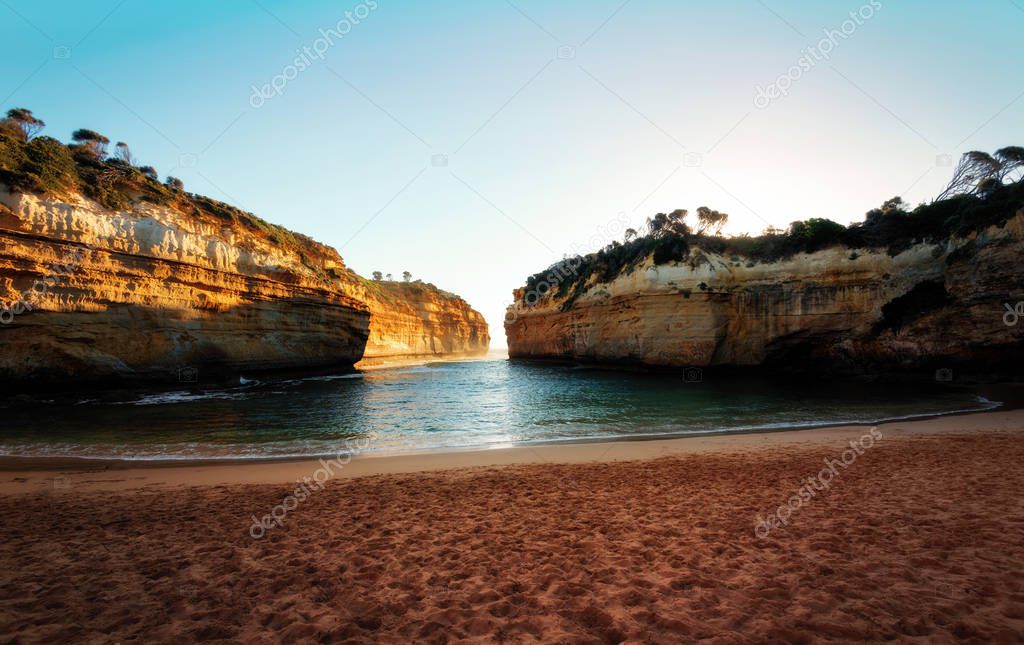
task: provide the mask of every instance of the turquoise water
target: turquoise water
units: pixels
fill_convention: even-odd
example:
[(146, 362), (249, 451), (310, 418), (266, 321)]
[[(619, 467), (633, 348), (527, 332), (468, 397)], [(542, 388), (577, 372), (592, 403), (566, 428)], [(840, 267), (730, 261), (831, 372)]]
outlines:
[(364, 437), (371, 452), (397, 452), (444, 448), (497, 447), (527, 443), (731, 432), (852, 422), (876, 422), (884, 419), (983, 409), (994, 405), (968, 389), (928, 385), (911, 387), (815, 382), (811, 384), (781, 379), (729, 378), (698, 375), (629, 373), (565, 366), (512, 363), (500, 357), (481, 360), (433, 363), (334, 376), (249, 383), (235, 388), (205, 392), (182, 391), (147, 395), (135, 402), (114, 404), (87, 401), (7, 409), (0, 435), (0, 454), (14, 456), (68, 456), (127, 459), (190, 459), (287, 457), (333, 455), (342, 449), (345, 438)]

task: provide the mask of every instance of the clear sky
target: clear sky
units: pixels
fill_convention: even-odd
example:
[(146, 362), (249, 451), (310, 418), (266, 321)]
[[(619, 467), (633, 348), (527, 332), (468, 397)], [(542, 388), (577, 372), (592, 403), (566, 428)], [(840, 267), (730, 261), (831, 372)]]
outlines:
[(571, 250), (592, 249), (624, 217), (636, 229), (655, 212), (705, 205), (731, 213), (730, 232), (753, 232), (812, 216), (847, 223), (895, 194), (915, 203), (933, 198), (950, 174), (945, 155), (1024, 144), (1024, 37), (1024, 0), (937, 1), (645, 0), (416, 2), (400, 0), (286, 2), (282, 0), (0, 0), (0, 107), (29, 107), (48, 123), (47, 134), (65, 140), (80, 126), (129, 143), (141, 161), (184, 180), (188, 189), (224, 200), (338, 248), (351, 268), (367, 276), (374, 270), (415, 276), (460, 294), (489, 318), (495, 347), (505, 345), (501, 322), (512, 289)]

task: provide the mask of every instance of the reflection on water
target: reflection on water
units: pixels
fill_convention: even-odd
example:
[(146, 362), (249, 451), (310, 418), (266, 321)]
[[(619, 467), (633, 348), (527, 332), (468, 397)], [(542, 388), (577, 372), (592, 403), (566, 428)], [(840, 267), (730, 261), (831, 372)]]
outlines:
[(848, 422), (872, 422), (887, 418), (984, 408), (992, 405), (968, 389), (852, 385), (843, 383), (812, 385), (761, 379), (710, 378), (690, 383), (681, 374), (640, 374), (558, 366), (515, 363), (493, 358), (376, 369), (355, 374), (253, 383), (226, 391), (154, 393), (130, 404), (81, 403), (6, 410), (6, 424), (0, 431), (0, 455), (55, 455), (136, 459), (177, 458), (240, 458), (331, 455), (341, 448), (345, 437), (369, 436), (372, 451), (403, 451), (435, 448), (482, 447), (523, 443), (751, 430)]

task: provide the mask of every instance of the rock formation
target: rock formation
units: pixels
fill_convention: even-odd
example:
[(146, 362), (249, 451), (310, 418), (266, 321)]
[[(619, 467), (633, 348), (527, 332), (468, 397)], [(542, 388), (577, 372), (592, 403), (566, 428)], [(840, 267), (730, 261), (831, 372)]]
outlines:
[(505, 324), (510, 357), (645, 364), (655, 366), (772, 366), (802, 369), (816, 367), (854, 371), (914, 370), (965, 366), (977, 371), (994, 370), (1020, 374), (1024, 352), (1024, 315), (1016, 325), (1007, 307), (1024, 300), (1024, 214), (1019, 213), (1004, 223), (940, 243), (918, 243), (892, 256), (883, 249), (853, 249), (837, 246), (767, 262), (691, 248), (685, 260), (656, 265), (651, 256), (606, 283), (591, 275), (574, 296), (550, 293), (531, 306), (525, 302), (525, 289), (517, 290)]
[(467, 303), (458, 296), (418, 282), (372, 282), (364, 285), (364, 291), (349, 290), (353, 295), (367, 304), (371, 313), (369, 333), (363, 358), (478, 355), (487, 352), (489, 344), (488, 326), (482, 315), (469, 307)]
[(350, 271), (333, 249), (253, 218), (243, 221), (188, 202), (162, 205), (138, 201), (119, 211), (80, 196), (45, 197), (0, 187), (0, 379), (17, 384), (48, 382), (65, 385), (102, 381), (130, 383), (216, 380), (245, 371), (331, 369), (350, 367), (364, 356), (483, 353), (489, 340), (483, 318), (460, 299), (428, 285), (369, 282)]

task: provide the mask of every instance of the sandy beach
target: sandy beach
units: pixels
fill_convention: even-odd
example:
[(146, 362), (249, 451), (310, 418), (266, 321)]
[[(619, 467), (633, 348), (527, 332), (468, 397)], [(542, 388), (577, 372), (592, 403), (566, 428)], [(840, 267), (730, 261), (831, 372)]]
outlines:
[(363, 458), (336, 464), (324, 480), (319, 462), (153, 466), (15, 461), (0, 463), (0, 505), (4, 518), (0, 551), (5, 578), (0, 588), (0, 638), (5, 642), (466, 642), (809, 642), (813, 641), (1020, 642), (1024, 635), (1024, 411), (996, 412), (879, 425), (669, 440), (579, 444)]

